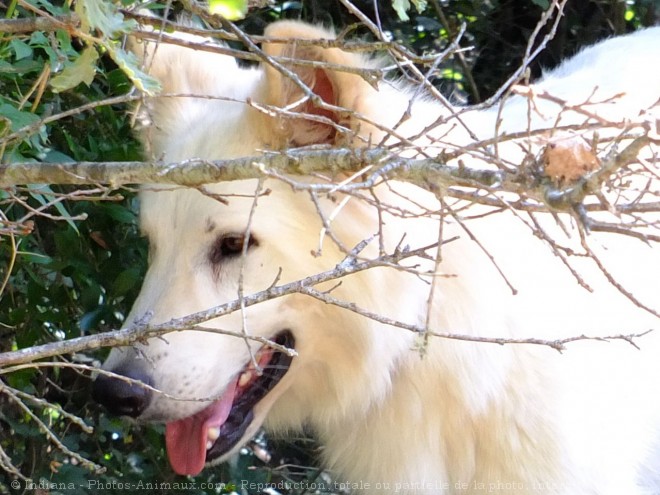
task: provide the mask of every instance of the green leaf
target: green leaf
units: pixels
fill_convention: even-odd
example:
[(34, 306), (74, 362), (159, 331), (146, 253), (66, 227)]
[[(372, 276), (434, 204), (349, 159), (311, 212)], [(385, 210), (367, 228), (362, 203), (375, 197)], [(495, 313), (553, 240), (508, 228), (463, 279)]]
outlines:
[(86, 48), (74, 62), (66, 67), (61, 73), (52, 78), (50, 82), (54, 92), (61, 92), (75, 87), (84, 82), (88, 87), (95, 77), (96, 69), (96, 63), (99, 57), (95, 48), (92, 46)]
[(400, 20), (404, 21), (408, 21), (409, 17), (407, 13), (411, 6), (409, 0), (393, 0), (392, 5), (398, 16)]
[(32, 48), (26, 43), (15, 38), (9, 43), (15, 54), (16, 61), (28, 57), (32, 56)]
[(43, 70), (43, 63), (42, 63), (31, 58), (24, 58), (12, 64), (4, 61), (0, 61), (0, 74), (6, 75), (13, 74), (27, 75), (27, 74)]
[(53, 163), (74, 162), (75, 160), (69, 156), (57, 150), (50, 149), (46, 154), (43, 160), (44, 162)]
[(136, 217), (135, 213), (128, 208), (122, 205), (116, 204), (104, 204), (103, 207), (103, 212), (111, 218), (116, 221), (125, 224), (134, 224), (136, 221)]
[(118, 296), (125, 295), (126, 293), (140, 284), (142, 277), (141, 271), (135, 267), (131, 267), (121, 272), (114, 281), (112, 285), (112, 291), (113, 295)]
[(84, 31), (88, 32), (92, 29), (96, 29), (108, 37), (113, 37), (121, 33), (126, 33), (135, 28), (137, 25), (136, 21), (131, 20), (125, 21), (123, 16), (119, 10), (119, 5), (113, 2), (106, 0), (77, 0), (75, 9), (76, 13), (81, 19), (81, 26)]
[(136, 56), (110, 44), (106, 44), (109, 55), (140, 91), (149, 95), (152, 95), (160, 90), (160, 86), (159, 82), (139, 69), (139, 62)]
[[(43, 206), (44, 206), (51, 202), (56, 198), (54, 192), (48, 184), (30, 184), (27, 186), (30, 191), (30, 195), (35, 199)], [(77, 233), (79, 233), (77, 227), (62, 202), (56, 202), (51, 206), (55, 207), (61, 217), (63, 217), (73, 230)]]
[(48, 39), (43, 32), (37, 31), (36, 31), (31, 34), (30, 39), (30, 44), (34, 46), (43, 47), (45, 47), (49, 45)]
[(425, 0), (412, 0), (412, 2), (416, 9), (418, 13), (421, 13), (426, 9), (427, 5), (427, 1)]
[[(392, 5), (398, 16), (400, 20), (404, 21), (408, 21), (409, 17), (407, 13), (411, 9), (411, 4), (409, 0), (393, 0)], [(427, 0), (412, 0), (412, 2), (418, 12), (420, 13), (424, 11), (427, 5)]]
[(11, 130), (15, 132), (40, 120), (38, 116), (32, 113), (20, 111), (10, 104), (4, 103), (0, 103), (0, 119), (4, 118), (10, 122)]
[(54, 260), (50, 257), (44, 254), (39, 253), (27, 252), (18, 251), (18, 255), (19, 254), (28, 262), (32, 264), (36, 264), (47, 265), (52, 264)]
[(209, 11), (213, 14), (218, 14), (229, 20), (239, 20), (244, 18), (248, 11), (248, 4), (247, 0), (209, 0)]
[(545, 10), (547, 10), (548, 9), (550, 4), (549, 0), (532, 0), (532, 3), (540, 7)]

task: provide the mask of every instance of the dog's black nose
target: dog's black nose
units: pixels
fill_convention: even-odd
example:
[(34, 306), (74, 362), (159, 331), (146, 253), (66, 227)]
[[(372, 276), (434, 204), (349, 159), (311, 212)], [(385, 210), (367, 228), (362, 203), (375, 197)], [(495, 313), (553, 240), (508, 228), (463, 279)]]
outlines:
[(101, 374), (97, 377), (93, 385), (92, 396), (95, 401), (106, 407), (111, 414), (124, 416), (137, 417), (141, 415), (150, 403), (152, 396), (151, 391), (142, 384), (152, 386), (152, 381), (150, 376), (141, 370), (115, 370), (112, 372), (142, 383), (137, 383), (128, 380), (124, 380), (107, 375)]

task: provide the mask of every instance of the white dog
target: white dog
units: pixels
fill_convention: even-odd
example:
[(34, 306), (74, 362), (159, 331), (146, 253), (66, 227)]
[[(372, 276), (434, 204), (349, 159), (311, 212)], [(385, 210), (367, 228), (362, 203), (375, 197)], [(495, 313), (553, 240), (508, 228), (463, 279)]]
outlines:
[[(167, 424), (167, 449), (174, 471), (195, 476), (206, 464), (226, 460), (263, 425), (277, 433), (309, 428), (322, 442), (324, 463), (356, 491), (416, 494), (500, 494), (625, 495), (660, 492), (660, 257), (657, 213), (638, 218), (656, 238), (597, 232), (582, 235), (570, 215), (531, 214), (503, 207), (469, 206), (440, 183), (436, 195), (404, 182), (382, 181), (369, 188), (348, 187), (379, 167), (374, 167), (330, 191), (330, 178), (283, 176), (218, 183), (200, 188), (145, 186), (141, 195), (141, 226), (151, 245), (150, 268), (128, 322), (164, 323), (323, 272), (344, 270), (389, 255), (388, 260), (332, 281), (329, 276), (298, 291), (129, 348), (114, 349), (103, 368), (154, 386), (164, 394), (104, 375), (97, 379), (94, 396), (116, 413)], [(424, 93), (383, 82), (375, 89), (357, 74), (309, 65), (245, 69), (228, 56), (167, 44), (147, 45), (145, 64), (162, 83), (163, 96), (147, 99), (146, 111), (151, 122), (142, 139), (151, 156), (171, 163), (191, 158), (232, 159), (308, 144), (385, 145), (404, 157), (447, 156), (469, 167), (506, 170), (540, 160), (545, 145), (586, 133), (581, 145), (547, 146), (548, 162), (569, 169), (546, 179), (566, 186), (574, 166), (596, 167), (631, 140), (614, 147), (608, 138), (640, 129), (624, 122), (642, 122), (657, 138), (660, 91), (660, 29), (650, 29), (589, 47), (522, 93), (488, 110), (459, 111)], [(363, 57), (334, 48), (283, 42), (265, 44), (264, 53), (358, 68), (374, 66)], [(657, 158), (648, 153), (636, 168), (646, 179), (630, 177), (618, 189), (640, 202), (659, 201), (660, 173)], [(332, 39), (331, 32), (299, 23), (279, 22), (267, 29), (269, 38)], [(495, 344), (491, 341), (644, 334), (631, 343), (622, 339), (572, 341), (561, 353), (549, 346), (526, 343)], [(286, 73), (291, 70), (326, 103), (319, 106)], [(488, 340), (484, 342), (434, 337), (414, 329)], [(294, 358), (258, 340), (263, 337), (296, 350)], [(597, 219), (615, 218), (604, 211)], [(489, 145), (469, 147), (482, 139)], [(348, 177), (338, 173), (336, 184)]]

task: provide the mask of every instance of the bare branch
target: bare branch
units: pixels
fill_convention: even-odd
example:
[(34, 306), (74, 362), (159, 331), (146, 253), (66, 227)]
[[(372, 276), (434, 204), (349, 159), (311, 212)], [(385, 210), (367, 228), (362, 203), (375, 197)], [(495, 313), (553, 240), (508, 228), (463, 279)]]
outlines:
[(579, 341), (589, 340), (605, 342), (613, 340), (623, 340), (638, 348), (636, 342), (654, 330), (649, 330), (638, 333), (628, 334), (618, 334), (607, 336), (589, 336), (584, 334), (555, 340), (540, 339), (532, 337), (526, 338), (514, 338), (486, 337), (475, 335), (436, 332), (418, 325), (401, 322), (359, 307), (356, 303), (343, 301), (333, 297), (327, 292), (322, 292), (310, 287), (303, 287), (300, 292), (329, 304), (340, 307), (375, 321), (391, 326), (404, 329), (425, 336), (432, 336), (452, 340), (458, 340), (468, 342), (488, 343), (500, 345), (519, 344), (527, 344), (545, 346), (552, 348), (560, 352), (566, 350), (566, 344)]
[[(107, 347), (128, 345), (175, 331), (192, 328), (205, 322), (263, 302), (300, 292), (306, 287), (334, 280), (378, 266), (396, 265), (402, 260), (422, 255), (437, 246), (433, 245), (413, 250), (403, 250), (374, 260), (358, 261), (353, 253), (332, 269), (306, 278), (282, 285), (272, 287), (216, 307), (179, 318), (161, 324), (151, 325), (141, 322), (122, 330), (56, 342), (0, 354), (0, 368), (64, 354), (77, 353)], [(257, 337), (238, 332), (230, 334), (246, 339), (262, 341)]]
[(37, 31), (44, 31), (49, 32), (63, 29), (67, 31), (72, 31), (80, 27), (80, 19), (74, 14), (60, 16), (11, 19), (0, 19), (0, 33), (7, 34), (31, 33)]

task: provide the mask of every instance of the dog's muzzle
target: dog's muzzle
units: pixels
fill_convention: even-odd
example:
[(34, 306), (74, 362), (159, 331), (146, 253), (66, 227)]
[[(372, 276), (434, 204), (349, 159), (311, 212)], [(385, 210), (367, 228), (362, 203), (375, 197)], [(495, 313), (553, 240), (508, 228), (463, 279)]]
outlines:
[[(242, 440), (254, 418), (254, 407), (277, 385), (287, 372), (293, 359), (291, 355), (266, 345), (256, 352), (250, 361), (229, 383), (220, 397), (202, 410), (191, 416), (166, 423), (166, 443), (169, 460), (175, 472), (185, 475), (197, 475), (207, 462), (218, 458), (229, 452)], [(112, 372), (120, 377), (100, 373), (94, 384), (92, 396), (95, 401), (105, 406), (111, 414), (136, 418), (142, 415), (152, 400), (152, 391), (143, 385), (154, 386), (151, 377), (139, 368), (119, 368)], [(279, 345), (289, 349), (294, 349), (295, 341), (291, 331), (286, 330), (279, 333), (273, 340)]]

